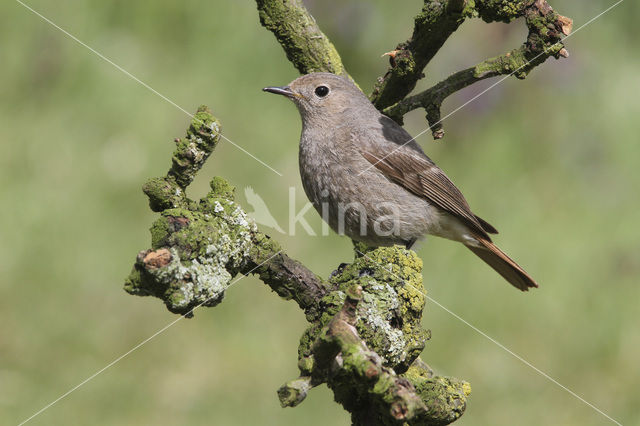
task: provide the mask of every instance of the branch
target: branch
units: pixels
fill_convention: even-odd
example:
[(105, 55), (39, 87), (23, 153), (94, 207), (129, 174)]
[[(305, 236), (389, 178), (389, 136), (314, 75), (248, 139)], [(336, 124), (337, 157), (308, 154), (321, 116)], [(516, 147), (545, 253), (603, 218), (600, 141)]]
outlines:
[(334, 46), (319, 28), (315, 20), (303, 5), (301, 0), (256, 0), (261, 24), (273, 33), (285, 52), (288, 60), (296, 67), (301, 74), (323, 71), (341, 75), (346, 73), (339, 54)]
[(327, 284), (301, 264), (284, 254), (281, 247), (266, 235), (261, 233), (234, 199), (234, 188), (222, 178), (216, 177), (211, 181), (209, 194), (197, 203), (186, 196), (186, 189), (218, 143), (220, 136), (220, 124), (205, 106), (201, 106), (195, 115), (184, 139), (175, 139), (177, 147), (172, 157), (172, 165), (166, 176), (149, 180), (143, 187), (153, 211), (161, 213), (161, 217), (151, 226), (152, 248), (139, 253), (133, 270), (124, 287), (131, 294), (156, 296), (163, 300), (171, 312), (191, 316), (194, 308), (199, 305), (214, 306), (222, 300), (225, 291), (237, 273), (255, 273), (278, 294), (285, 299), (293, 299), (312, 319), (320, 314), (318, 300), (327, 293)]
[(211, 191), (197, 202), (186, 197), (186, 189), (215, 147), (220, 137), (220, 125), (205, 106), (199, 108), (184, 139), (176, 139), (177, 147), (172, 157), (172, 166), (165, 176), (149, 180), (144, 186), (151, 208), (161, 215), (151, 226), (151, 249), (139, 252), (124, 289), (133, 295), (158, 297), (170, 311), (190, 317), (199, 306), (215, 306), (223, 300), (225, 292), (238, 274), (256, 274), (282, 298), (295, 301), (305, 312), (310, 325), (302, 337), (298, 353), (300, 377), (286, 384), (277, 392), (283, 406), (294, 406), (302, 402), (312, 387), (325, 383), (334, 391), (336, 400), (352, 413), (355, 424), (378, 425), (395, 424), (401, 420), (417, 425), (448, 424), (463, 414), (470, 388), (467, 383), (454, 379), (432, 376), (418, 357), (430, 334), (420, 327), (426, 297), (421, 274), (422, 263), (415, 253), (399, 247), (371, 249), (348, 265), (344, 265), (327, 281), (322, 280), (300, 263), (287, 256), (276, 242), (260, 231), (235, 200), (233, 186), (218, 176), (211, 181)]
[(416, 95), (408, 97), (390, 107), (383, 110), (386, 115), (398, 122), (402, 123), (403, 115), (415, 109), (423, 107), (426, 111), (428, 120), (434, 139), (440, 139), (445, 135), (442, 127), (440, 110), (443, 102), (447, 97), (456, 92), (479, 81), (502, 75), (513, 74), (518, 78), (525, 78), (530, 71), (549, 57), (557, 55), (567, 57), (568, 53), (561, 43), (554, 44), (543, 54), (533, 60), (527, 59), (529, 52), (525, 46), (500, 56), (486, 60), (473, 67), (455, 73), (434, 86)]
[(413, 34), (409, 40), (399, 44), (393, 51), (389, 53), (391, 66), (385, 75), (379, 79), (370, 98), (374, 105), (381, 110), (401, 100), (413, 90), (418, 80), (424, 77), (423, 70), (447, 40), (458, 28), (465, 18), (471, 16), (473, 3), (466, 0), (445, 0), (441, 1), (425, 0), (422, 11), (415, 17)]
[(546, 61), (550, 57), (568, 57), (568, 53), (562, 42), (562, 35), (569, 35), (572, 28), (572, 20), (556, 13), (545, 0), (505, 1), (478, 1), (476, 7), (480, 16), (487, 22), (498, 21), (508, 22), (520, 16), (524, 16), (529, 32), (526, 42), (519, 48), (500, 56), (486, 60), (473, 67), (458, 72), (432, 87), (418, 94), (404, 99), (382, 111), (396, 121), (402, 124), (402, 117), (407, 113), (420, 107), (425, 109), (427, 119), (434, 138), (439, 139), (445, 135), (441, 121), (441, 104), (451, 94), (481, 80), (501, 75), (513, 75), (517, 78), (524, 79), (532, 69)]
[[(362, 317), (362, 312), (371, 312), (372, 306), (365, 301), (366, 294), (359, 284), (352, 284), (346, 289), (342, 307), (322, 329), (311, 347), (311, 368), (301, 367), (303, 374), (310, 374), (284, 386), (279, 392), (282, 404), (299, 403), (312, 383), (326, 382), (334, 392), (336, 400), (351, 412), (353, 425), (387, 425), (407, 421), (411, 424), (448, 424), (461, 416), (470, 389), (467, 383), (454, 379), (428, 377), (430, 369), (416, 357), (406, 361), (410, 364), (407, 374), (398, 374), (378, 352), (371, 350), (359, 335), (358, 327)], [(291, 392), (298, 383), (303, 383), (304, 392)], [(428, 397), (435, 394), (440, 397), (436, 398)]]
[(256, 274), (266, 284), (281, 297), (286, 300), (294, 300), (305, 312), (310, 321), (319, 317), (322, 313), (322, 309), (318, 302), (329, 292), (328, 284), (299, 262), (291, 258), (283, 252), (282, 247), (268, 236), (259, 232), (254, 232), (253, 239), (253, 246), (249, 253), (246, 264), (242, 271), (243, 274)]

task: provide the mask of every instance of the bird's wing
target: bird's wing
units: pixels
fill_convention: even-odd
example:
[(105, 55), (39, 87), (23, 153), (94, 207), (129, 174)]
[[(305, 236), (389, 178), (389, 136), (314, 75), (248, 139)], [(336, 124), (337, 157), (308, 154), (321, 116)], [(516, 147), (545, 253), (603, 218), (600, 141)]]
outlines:
[(422, 151), (415, 141), (407, 142), (412, 139), (407, 132), (395, 123), (391, 125), (385, 122), (382, 131), (384, 138), (357, 144), (359, 150), (364, 158), (391, 180), (418, 196), (426, 199), (433, 204), (459, 218), (473, 230), (490, 241), (487, 232), (497, 233), (494, 228), (473, 214), (467, 202), (462, 194), (441, 169), (436, 166)]

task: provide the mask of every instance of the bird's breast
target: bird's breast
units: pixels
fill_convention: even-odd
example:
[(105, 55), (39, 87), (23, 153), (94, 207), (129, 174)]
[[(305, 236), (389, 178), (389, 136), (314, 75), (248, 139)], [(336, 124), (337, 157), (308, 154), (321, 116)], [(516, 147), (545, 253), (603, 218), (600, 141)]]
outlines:
[(300, 144), (299, 161), (301, 178), (306, 195), (318, 212), (334, 231), (373, 245), (387, 245), (404, 242), (428, 233), (431, 224), (436, 223), (438, 211), (425, 200), (414, 195), (391, 181), (362, 156), (355, 146), (345, 141), (331, 140), (331, 134), (325, 134), (323, 138), (312, 137), (303, 133)]

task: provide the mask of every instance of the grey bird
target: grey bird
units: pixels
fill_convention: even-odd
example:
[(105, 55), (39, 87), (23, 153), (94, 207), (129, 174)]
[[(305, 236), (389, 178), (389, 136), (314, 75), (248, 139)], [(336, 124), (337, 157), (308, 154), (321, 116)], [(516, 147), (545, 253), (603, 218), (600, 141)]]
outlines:
[(371, 246), (385, 246), (401, 244), (410, 248), (416, 240), (428, 234), (460, 242), (490, 266), (515, 287), (524, 291), (538, 286), (534, 279), (492, 242), (489, 234), (498, 234), (494, 227), (473, 213), (461, 192), (401, 126), (378, 111), (361, 90), (347, 78), (328, 73), (312, 73), (298, 78), (285, 87), (266, 87), (264, 91), (283, 95), (292, 100), (299, 110), (302, 120), (302, 130), (299, 153), (299, 165), (303, 187), (309, 200), (334, 231)]

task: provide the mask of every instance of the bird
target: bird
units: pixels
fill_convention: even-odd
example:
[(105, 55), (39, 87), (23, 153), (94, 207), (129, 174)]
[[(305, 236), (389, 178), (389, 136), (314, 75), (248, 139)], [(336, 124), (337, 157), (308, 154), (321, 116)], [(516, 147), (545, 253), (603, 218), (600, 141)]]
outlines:
[(333, 230), (372, 247), (400, 245), (411, 248), (416, 241), (428, 234), (460, 242), (515, 287), (523, 291), (539, 285), (526, 271), (494, 244), (490, 236), (499, 232), (486, 221), (475, 215), (461, 192), (438, 166), (433, 162), (405, 129), (376, 109), (367, 97), (349, 78), (331, 73), (317, 72), (300, 76), (286, 86), (265, 87), (263, 91), (285, 96), (296, 105), (302, 120), (302, 128), (299, 147), (299, 166), (303, 188), (312, 205)]

